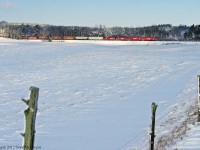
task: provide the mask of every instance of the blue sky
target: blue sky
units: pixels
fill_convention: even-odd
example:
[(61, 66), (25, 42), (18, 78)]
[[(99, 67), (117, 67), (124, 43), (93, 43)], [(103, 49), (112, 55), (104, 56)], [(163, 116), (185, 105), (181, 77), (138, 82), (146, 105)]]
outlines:
[(10, 22), (22, 22), (39, 23), (59, 25), (64, 25), (93, 26), (101, 24), (107, 26), (125, 26), (130, 27), (145, 26), (159, 24), (164, 24), (168, 23), (174, 25), (186, 24), (187, 25), (196, 24), (200, 24), (200, 10), (199, 8), (200, 4), (200, 0), (0, 0), (0, 21), (4, 20)]

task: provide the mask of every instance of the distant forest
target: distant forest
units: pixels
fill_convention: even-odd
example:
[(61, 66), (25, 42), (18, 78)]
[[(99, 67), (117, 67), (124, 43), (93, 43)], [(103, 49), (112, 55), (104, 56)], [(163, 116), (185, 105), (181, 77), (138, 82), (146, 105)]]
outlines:
[(90, 27), (70, 26), (61, 26), (47, 25), (39, 24), (17, 23), (9, 23), (1, 20), (0, 25), (0, 36), (5, 37), (19, 39), (23, 36), (94, 36), (92, 37), (101, 36), (142, 36), (142, 37), (146, 36), (150, 36), (155, 37), (159, 40), (163, 40), (167, 41), (172, 40), (176, 41), (178, 40), (199, 41), (200, 39), (200, 25), (193, 25), (190, 27), (185, 25), (173, 26), (171, 24), (167, 24), (155, 25), (143, 27), (107, 27), (103, 25), (99, 25), (94, 27)]

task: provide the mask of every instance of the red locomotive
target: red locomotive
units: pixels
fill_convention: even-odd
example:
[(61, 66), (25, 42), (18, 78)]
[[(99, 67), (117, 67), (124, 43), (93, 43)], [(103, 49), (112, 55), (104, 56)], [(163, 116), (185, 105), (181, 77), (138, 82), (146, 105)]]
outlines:
[(128, 39), (131, 41), (142, 41), (144, 39), (142, 37), (136, 36), (132, 36)]
[(153, 37), (144, 37), (143, 40), (146, 41), (157, 41), (157, 38)]
[(128, 41), (129, 39), (129, 37), (125, 36), (120, 36), (116, 37), (116, 40), (123, 41)]
[(117, 39), (113, 36), (106, 36), (102, 39), (105, 40), (115, 40)]

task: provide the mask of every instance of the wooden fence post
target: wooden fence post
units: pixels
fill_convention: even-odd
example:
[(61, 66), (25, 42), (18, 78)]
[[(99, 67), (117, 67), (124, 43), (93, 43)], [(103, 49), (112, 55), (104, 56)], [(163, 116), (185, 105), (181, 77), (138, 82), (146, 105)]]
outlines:
[(198, 114), (197, 112), (198, 115), (197, 122), (200, 122), (200, 75), (197, 76), (198, 84)]
[(25, 133), (21, 134), (24, 138), (24, 150), (33, 150), (34, 148), (35, 129), (36, 114), (37, 112), (38, 106), (37, 108), (38, 102), (39, 92), (39, 88), (35, 87), (30, 87), (29, 94), (29, 100), (22, 99), (22, 101), (26, 103), (28, 106), (28, 108), (24, 111), (26, 124), (25, 129)]
[(150, 150), (154, 150), (154, 145), (155, 131), (155, 118), (157, 106), (155, 103), (152, 103), (152, 119), (151, 117), (152, 121), (151, 127), (150, 140)]

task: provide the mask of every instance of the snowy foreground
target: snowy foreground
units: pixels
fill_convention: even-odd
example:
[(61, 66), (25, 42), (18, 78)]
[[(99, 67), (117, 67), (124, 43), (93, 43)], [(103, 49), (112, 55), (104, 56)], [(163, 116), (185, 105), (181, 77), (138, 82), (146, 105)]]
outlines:
[[(36, 124), (36, 137), (35, 145), (44, 150), (136, 150), (148, 149), (149, 136), (151, 117), (151, 103), (155, 101), (158, 105), (156, 120), (156, 141), (164, 135), (170, 135), (173, 128), (180, 125), (186, 119), (189, 108), (194, 105), (197, 100), (197, 75), (200, 74), (200, 45), (196, 43), (154, 42), (124, 42), (84, 41), (49, 42), (7, 40), (0, 38), (0, 87), (0, 148), (4, 146), (22, 146), (22, 138), (20, 134), (24, 128), (24, 116), (23, 112), (26, 108), (25, 104), (19, 100), (28, 97), (28, 91), (30, 86), (40, 87), (39, 107)], [(187, 134), (177, 141), (175, 145), (172, 145), (166, 149), (200, 149), (200, 127), (195, 122), (188, 125), (191, 129), (186, 132)]]

